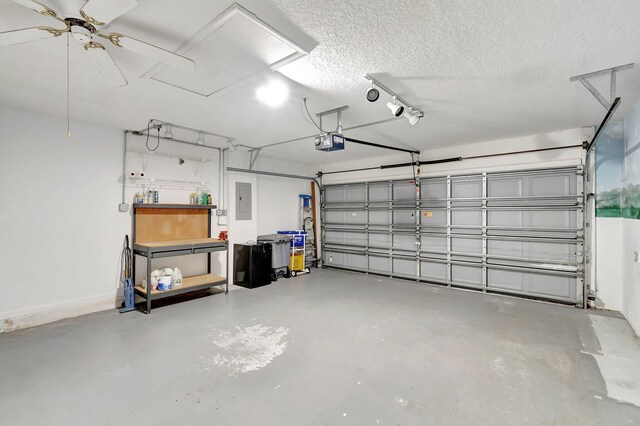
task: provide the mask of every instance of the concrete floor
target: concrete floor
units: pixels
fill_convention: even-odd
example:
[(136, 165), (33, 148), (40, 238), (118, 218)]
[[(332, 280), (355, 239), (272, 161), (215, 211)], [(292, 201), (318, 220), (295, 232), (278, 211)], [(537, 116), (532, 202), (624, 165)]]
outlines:
[[(596, 360), (588, 352), (599, 351), (599, 343), (588, 312), (574, 308), (331, 270), (314, 270), (311, 274), (250, 291), (243, 289), (156, 308), (151, 314), (105, 312), (0, 335), (0, 424), (19, 425), (48, 424), (294, 425), (501, 424), (616, 425), (640, 423), (640, 408), (610, 399)], [(631, 347), (639, 343), (630, 336)]]

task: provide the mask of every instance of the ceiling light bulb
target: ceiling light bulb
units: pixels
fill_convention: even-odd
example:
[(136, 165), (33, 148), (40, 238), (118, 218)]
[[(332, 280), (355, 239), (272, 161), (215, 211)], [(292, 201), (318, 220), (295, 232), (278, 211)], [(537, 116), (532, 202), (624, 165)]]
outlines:
[(408, 109), (403, 115), (409, 122), (410, 126), (415, 126), (420, 120), (420, 114), (411, 109)]
[(196, 142), (197, 145), (204, 145), (205, 143), (204, 137), (204, 133), (200, 131)]
[(391, 110), (392, 114), (396, 117), (398, 117), (402, 115), (404, 111), (404, 107), (400, 105), (397, 105), (395, 95), (393, 99), (393, 100), (387, 103), (387, 107)]
[(164, 135), (164, 138), (171, 139), (174, 137), (172, 132), (171, 127), (170, 125), (167, 125), (166, 128)]
[(278, 80), (274, 80), (264, 86), (260, 87), (256, 90), (256, 98), (262, 102), (272, 107), (277, 107), (284, 103), (288, 96), (289, 90), (287, 86), (282, 82)]

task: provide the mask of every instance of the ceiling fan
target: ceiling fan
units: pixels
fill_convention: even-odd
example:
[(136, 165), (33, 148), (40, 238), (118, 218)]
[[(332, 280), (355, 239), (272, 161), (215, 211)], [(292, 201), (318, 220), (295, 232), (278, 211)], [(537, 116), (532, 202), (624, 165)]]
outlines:
[(194, 61), (190, 59), (137, 39), (116, 32), (106, 33), (101, 32), (102, 28), (120, 16), (138, 6), (137, 0), (88, 0), (79, 11), (79, 15), (75, 16), (64, 17), (57, 11), (34, 0), (12, 0), (17, 3), (58, 21), (66, 26), (62, 29), (46, 26), (40, 26), (14, 30), (0, 33), (0, 47), (24, 43), (41, 39), (58, 37), (65, 33), (69, 33), (73, 38), (84, 45), (84, 49), (103, 77), (110, 84), (116, 86), (126, 86), (128, 82), (104, 45), (125, 49), (178, 68), (189, 71), (195, 70), (196, 66)]

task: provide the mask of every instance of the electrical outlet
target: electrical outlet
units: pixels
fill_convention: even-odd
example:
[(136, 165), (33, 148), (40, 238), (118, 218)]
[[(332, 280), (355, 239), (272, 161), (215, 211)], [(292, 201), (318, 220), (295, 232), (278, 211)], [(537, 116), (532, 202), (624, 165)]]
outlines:
[(129, 205), (126, 203), (123, 203), (119, 204), (119, 211), (122, 212), (128, 212), (129, 208)]
[(226, 216), (227, 214), (227, 210), (219, 209), (217, 210), (216, 211), (216, 216)]

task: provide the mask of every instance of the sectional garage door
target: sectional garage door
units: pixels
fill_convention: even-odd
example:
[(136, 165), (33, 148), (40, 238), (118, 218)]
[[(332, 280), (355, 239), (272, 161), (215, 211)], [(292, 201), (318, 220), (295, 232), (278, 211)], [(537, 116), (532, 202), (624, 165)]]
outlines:
[(324, 266), (476, 289), (481, 291), (506, 293), (583, 305), (583, 181), (581, 167), (561, 168), (422, 178), (415, 181), (402, 180), (365, 182), (322, 186), (322, 253)]

